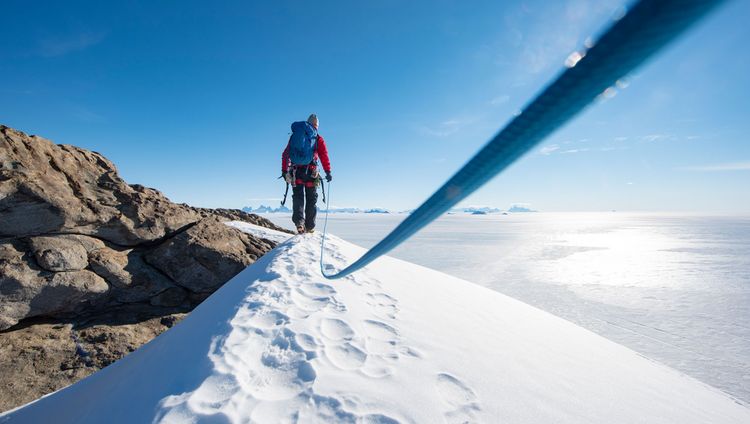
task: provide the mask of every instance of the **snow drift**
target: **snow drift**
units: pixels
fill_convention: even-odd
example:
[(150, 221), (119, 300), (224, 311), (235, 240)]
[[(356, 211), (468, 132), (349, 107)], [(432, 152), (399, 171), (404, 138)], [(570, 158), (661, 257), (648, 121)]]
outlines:
[[(0, 416), (0, 423), (144, 423), (347, 422), (376, 423), (414, 422), (593, 423), (731, 423), (750, 422), (750, 410), (717, 390), (570, 323), (489, 289), (387, 256), (345, 280), (327, 281), (320, 275), (317, 262), (321, 236), (304, 235), (291, 238), (231, 280), (172, 329), (115, 364), (74, 385)], [(363, 249), (331, 236), (326, 253), (326, 261), (338, 269), (358, 257)], [(230, 224), (266, 238), (288, 236), (242, 223)]]

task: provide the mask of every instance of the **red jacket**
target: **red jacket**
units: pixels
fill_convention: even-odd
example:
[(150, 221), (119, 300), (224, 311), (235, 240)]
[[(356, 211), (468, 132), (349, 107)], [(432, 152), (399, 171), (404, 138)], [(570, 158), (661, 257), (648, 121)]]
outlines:
[[(317, 163), (318, 157), (320, 160), (323, 168), (326, 173), (330, 173), (331, 169), (330, 162), (325, 141), (321, 135), (317, 135), (317, 141), (316, 150), (313, 157), (313, 163)], [(291, 162), (289, 158), (289, 143), (283, 152), (282, 157), (282, 173), (284, 173), (288, 170), (291, 165)]]

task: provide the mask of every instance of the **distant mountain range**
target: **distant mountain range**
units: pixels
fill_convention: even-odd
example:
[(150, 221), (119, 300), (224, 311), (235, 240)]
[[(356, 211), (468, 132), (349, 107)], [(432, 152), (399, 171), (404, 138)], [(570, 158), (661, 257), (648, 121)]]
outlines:
[(454, 208), (449, 212), (460, 213), (466, 213), (478, 215), (485, 214), (489, 214), (500, 213), (504, 212), (498, 208), (485, 206), (481, 207), (471, 206), (472, 207), (458, 208)]
[(537, 211), (521, 205), (513, 205), (509, 210), (508, 208), (508, 212), (514, 213), (533, 212), (537, 212)]
[(292, 210), (285, 206), (281, 206), (277, 208), (273, 208), (269, 206), (262, 205), (257, 208), (247, 207), (243, 207), (242, 210), (243, 212), (252, 213), (291, 213)]
[[(473, 206), (451, 209), (448, 213), (455, 214), (470, 214), (477, 215), (537, 212), (536, 210), (531, 209), (525, 205), (512, 205), (509, 209), (503, 210), (499, 208), (487, 206)], [(364, 209), (349, 207), (351, 208), (331, 208), (328, 213), (372, 214), (398, 214), (402, 213), (409, 214), (415, 210), (397, 211), (393, 211), (383, 208), (376, 208)], [(242, 211), (249, 213), (292, 213), (291, 209), (285, 206), (274, 208), (270, 206), (262, 205), (256, 208), (248, 207), (243, 207)], [(322, 211), (324, 207), (319, 206)]]

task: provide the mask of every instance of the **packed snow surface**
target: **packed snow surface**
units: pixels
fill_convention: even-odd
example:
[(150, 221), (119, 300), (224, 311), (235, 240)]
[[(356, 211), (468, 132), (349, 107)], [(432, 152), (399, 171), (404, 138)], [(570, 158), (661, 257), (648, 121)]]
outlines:
[[(715, 389), (564, 320), (493, 291), (423, 267), (387, 257), (342, 280), (326, 281), (318, 270), (321, 235), (294, 236), (242, 272), (192, 312), (184, 321), (122, 360), (76, 384), (1, 416), (0, 423), (148, 423), (348, 422), (369, 423), (437, 423), (441, 422), (564, 423), (750, 423), (750, 410)], [(364, 250), (337, 238), (328, 238), (325, 262), (338, 270), (358, 257)], [(262, 231), (250, 226), (233, 224), (247, 232)]]
[[(750, 216), (712, 216), (673, 213), (577, 212), (555, 213), (541, 212), (504, 215), (445, 215), (392, 251), (392, 256), (461, 278), (510, 296), (570, 321), (717, 388), (750, 406)], [(327, 227), (340, 237), (366, 248), (374, 245), (403, 220), (402, 215), (331, 214)], [(292, 226), (290, 215), (268, 214), (268, 218), (282, 226)]]

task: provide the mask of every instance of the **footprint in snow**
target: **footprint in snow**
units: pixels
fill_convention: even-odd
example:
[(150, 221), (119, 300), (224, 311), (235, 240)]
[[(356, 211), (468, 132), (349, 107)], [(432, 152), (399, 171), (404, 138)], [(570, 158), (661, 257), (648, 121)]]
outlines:
[(325, 337), (332, 340), (350, 340), (355, 334), (351, 327), (343, 320), (332, 318), (322, 318), (320, 325), (320, 332)]
[(359, 369), (363, 366), (368, 356), (367, 353), (350, 343), (348, 342), (339, 345), (325, 346), (325, 355), (333, 365), (341, 369), (350, 371)]
[(398, 331), (393, 327), (383, 322), (374, 320), (365, 320), (363, 323), (366, 335), (370, 337), (378, 340), (389, 341), (398, 339), (399, 335)]
[(373, 293), (368, 293), (367, 295), (370, 300), (369, 302), (370, 304), (387, 305), (392, 305), (394, 306), (399, 302), (394, 298), (386, 293), (377, 292)]
[(368, 352), (372, 353), (368, 355), (361, 372), (365, 375), (369, 377), (378, 379), (387, 377), (393, 375), (395, 371), (384, 358), (376, 354), (371, 354), (373, 353), (368, 345)]
[(370, 414), (361, 418), (361, 424), (400, 424), (400, 421), (397, 420), (382, 414)]
[(470, 387), (452, 375), (446, 373), (442, 373), (437, 375), (436, 384), (436, 389), (440, 397), (447, 406), (444, 415), (448, 423), (459, 423), (476, 422), (475, 413), (481, 410), (476, 394)]
[(399, 312), (398, 301), (394, 298), (384, 293), (367, 293), (367, 303), (371, 306), (378, 317), (385, 319), (395, 319), (398, 312)]
[(344, 305), (335, 298), (336, 290), (332, 287), (328, 285), (320, 283), (307, 283), (301, 285), (291, 292), (291, 297), (292, 302), (299, 310), (311, 313), (320, 311), (324, 309), (334, 312), (343, 312), (347, 310)]
[(298, 333), (295, 339), (298, 344), (304, 349), (309, 351), (313, 351), (318, 348), (318, 344), (315, 340), (313, 336), (305, 333)]
[(259, 277), (258, 276), (257, 282), (260, 282), (259, 283), (272, 281), (278, 279), (282, 277), (282, 275), (276, 272), (272, 271), (268, 271), (263, 275)]
[(302, 319), (302, 320), (306, 319), (310, 316), (310, 312), (301, 309), (295, 306), (292, 306), (288, 308), (286, 312), (289, 317), (295, 319)]
[(329, 296), (336, 294), (336, 290), (331, 286), (327, 284), (319, 283), (308, 283), (300, 285), (299, 289), (301, 292), (308, 296), (314, 297)]
[(319, 311), (329, 304), (330, 298), (328, 297), (313, 297), (306, 294), (299, 289), (291, 291), (291, 298), (293, 305), (304, 311), (311, 312), (315, 312)]
[(368, 354), (377, 356), (382, 359), (392, 362), (399, 360), (399, 333), (395, 328), (383, 322), (374, 320), (366, 320), (361, 324), (366, 335), (365, 342)]
[(247, 324), (260, 329), (269, 329), (286, 324), (289, 320), (288, 316), (278, 311), (266, 309), (260, 309), (247, 320)]

